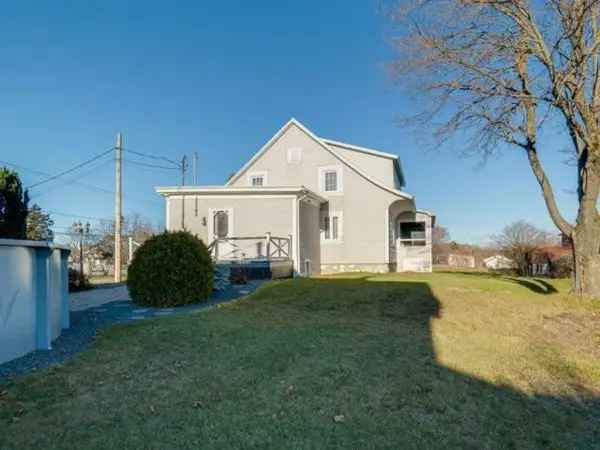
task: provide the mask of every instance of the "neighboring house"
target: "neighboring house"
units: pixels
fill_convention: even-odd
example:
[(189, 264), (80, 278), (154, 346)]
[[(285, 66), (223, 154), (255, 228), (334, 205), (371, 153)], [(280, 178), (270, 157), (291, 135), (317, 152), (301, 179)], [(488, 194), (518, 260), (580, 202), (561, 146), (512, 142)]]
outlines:
[(570, 276), (573, 268), (572, 253), (572, 248), (568, 242), (562, 241), (561, 245), (548, 245), (540, 248), (535, 251), (532, 256), (529, 268), (529, 274), (533, 276), (546, 276), (557, 277)]
[(483, 260), (484, 266), (489, 269), (493, 270), (510, 269), (515, 267), (514, 262), (510, 259), (502, 255), (493, 255)]
[(446, 264), (451, 267), (466, 268), (475, 268), (476, 266), (475, 257), (471, 255), (459, 254), (448, 254), (446, 260)]
[(257, 259), (284, 254), (292, 258), (295, 274), (302, 275), (349, 271), (431, 271), (431, 231), (435, 218), (430, 212), (417, 210), (414, 197), (403, 191), (404, 177), (398, 156), (318, 137), (293, 118), (287, 123), (223, 186), (157, 187), (157, 191), (166, 198), (166, 230), (188, 229), (210, 245), (218, 238), (221, 245), (211, 247), (218, 259), (241, 258)]

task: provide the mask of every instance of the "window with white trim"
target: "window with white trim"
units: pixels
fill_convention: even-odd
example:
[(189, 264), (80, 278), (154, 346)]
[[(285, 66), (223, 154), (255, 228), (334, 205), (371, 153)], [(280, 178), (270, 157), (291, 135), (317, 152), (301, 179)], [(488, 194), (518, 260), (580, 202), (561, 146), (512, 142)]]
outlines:
[(342, 216), (341, 212), (326, 212), (322, 217), (322, 233), (321, 231), (322, 240), (327, 241), (341, 241), (342, 237)]
[(320, 191), (327, 194), (331, 194), (342, 193), (343, 191), (342, 169), (341, 166), (331, 166), (327, 167), (319, 167), (319, 181)]
[(254, 173), (250, 173), (248, 176), (248, 185), (252, 187), (261, 187), (266, 185), (267, 183), (267, 173), (265, 172), (258, 172)]
[(335, 170), (328, 170), (324, 172), (324, 188), (325, 192), (337, 192), (338, 190), (338, 186), (337, 171)]
[(302, 148), (300, 147), (292, 147), (287, 150), (287, 162), (290, 164), (297, 164), (301, 162), (302, 160)]

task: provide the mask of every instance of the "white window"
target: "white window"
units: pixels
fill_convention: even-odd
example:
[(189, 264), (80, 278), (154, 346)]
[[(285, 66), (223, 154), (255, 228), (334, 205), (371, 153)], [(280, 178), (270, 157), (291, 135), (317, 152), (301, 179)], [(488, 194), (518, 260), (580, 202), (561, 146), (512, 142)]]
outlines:
[(255, 173), (250, 173), (248, 176), (248, 185), (254, 187), (261, 187), (267, 185), (267, 172), (253, 172)]
[(325, 177), (324, 183), (325, 189), (323, 189), (327, 192), (338, 192), (337, 171), (333, 170), (329, 170), (331, 171), (325, 171), (324, 175)]
[(329, 211), (322, 214), (322, 228), (321, 235), (323, 241), (332, 242), (338, 242), (342, 240), (342, 212), (333, 212)]
[(287, 160), (289, 164), (297, 164), (301, 162), (302, 160), (302, 148), (300, 147), (293, 147), (288, 149), (287, 154)]
[(331, 166), (327, 167), (319, 167), (319, 179), (320, 191), (329, 194), (339, 194), (343, 192), (342, 167), (340, 166)]

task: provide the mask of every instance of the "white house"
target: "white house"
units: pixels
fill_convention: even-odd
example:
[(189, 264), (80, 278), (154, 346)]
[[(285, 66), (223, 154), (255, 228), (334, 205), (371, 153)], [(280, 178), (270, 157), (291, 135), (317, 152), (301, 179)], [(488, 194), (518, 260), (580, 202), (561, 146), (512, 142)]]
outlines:
[(514, 262), (510, 259), (502, 255), (493, 255), (483, 260), (483, 263), (486, 268), (494, 270), (503, 269), (510, 269), (515, 266)]
[(432, 271), (431, 232), (435, 219), (431, 213), (417, 209), (414, 196), (404, 191), (404, 176), (398, 156), (392, 154), (318, 137), (298, 121), (291, 119), (236, 173), (222, 186), (195, 186), (157, 187), (156, 191), (166, 198), (166, 226), (168, 230), (188, 229), (210, 245), (218, 260), (242, 258), (253, 259), (289, 258), (293, 263), (294, 272), (299, 275), (348, 271)]

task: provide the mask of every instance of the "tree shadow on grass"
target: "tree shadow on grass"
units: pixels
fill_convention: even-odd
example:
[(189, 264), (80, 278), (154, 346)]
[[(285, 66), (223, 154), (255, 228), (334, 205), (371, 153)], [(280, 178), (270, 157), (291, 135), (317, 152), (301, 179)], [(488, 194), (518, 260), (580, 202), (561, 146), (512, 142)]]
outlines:
[(449, 274), (454, 274), (470, 276), (472, 277), (487, 278), (506, 281), (517, 284), (526, 288), (535, 293), (546, 295), (558, 293), (558, 290), (550, 283), (540, 278), (529, 278), (508, 276), (502, 273), (496, 272), (459, 271), (441, 271), (436, 273)]
[(519, 278), (511, 277), (503, 277), (503, 279), (509, 280), (522, 286), (525, 287), (535, 293), (540, 294), (546, 295), (558, 293), (558, 290), (552, 285), (546, 281), (538, 278), (532, 279)]

